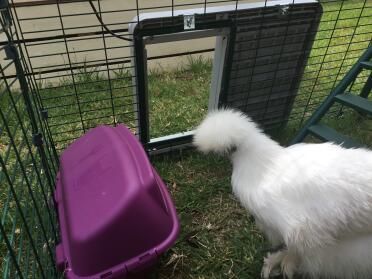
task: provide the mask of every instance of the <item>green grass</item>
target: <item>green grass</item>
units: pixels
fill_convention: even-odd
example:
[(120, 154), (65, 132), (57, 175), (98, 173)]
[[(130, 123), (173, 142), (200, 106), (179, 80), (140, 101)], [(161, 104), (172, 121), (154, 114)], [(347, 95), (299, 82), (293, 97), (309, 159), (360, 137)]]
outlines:
[(186, 65), (182, 65), (176, 69), (161, 72), (157, 70), (150, 71), (149, 77), (150, 129), (150, 134), (151, 138), (192, 130), (202, 119), (206, 115), (208, 108), (208, 101), (211, 78), (212, 61), (201, 57), (194, 58), (190, 56)]
[(240, 206), (231, 193), (230, 181), (231, 167), (226, 159), (218, 157), (201, 155), (193, 151), (188, 151), (177, 155), (165, 155), (154, 158), (153, 162), (160, 175), (167, 181), (177, 209), (181, 224), (181, 234), (175, 246), (162, 259), (158, 269), (158, 278), (258, 278), (262, 256), (261, 249), (265, 241), (255, 227), (252, 220), (244, 209)]
[[(252, 219), (232, 195), (230, 184), (231, 166), (228, 160), (224, 158), (199, 154), (192, 150), (153, 157), (152, 161), (162, 178), (167, 182), (178, 212), (181, 223), (181, 234), (175, 245), (161, 258), (156, 273), (157, 278), (237, 278), (258, 279), (263, 257), (261, 250), (265, 245), (265, 240), (255, 227)], [(75, 86), (70, 79), (62, 80), (59, 85), (41, 84), (40, 96), (46, 100), (44, 104), (48, 107), (49, 121), (57, 149), (62, 150), (74, 139), (82, 135), (84, 130), (102, 124), (126, 123), (134, 132), (135, 123), (133, 110), (132, 81), (130, 73), (124, 69), (116, 72), (110, 84), (97, 68), (96, 71), (82, 71), (75, 76)], [(309, 63), (313, 65), (306, 68), (290, 120), (285, 128), (273, 133), (273, 137), (283, 144), (288, 143), (298, 129), (303, 116), (307, 118), (318, 104), (330, 91), (333, 85), (339, 81), (360, 53), (349, 51), (367, 47), (372, 25), (366, 25), (366, 19), (362, 19), (357, 28), (348, 28), (356, 24), (358, 14), (363, 1), (345, 1), (340, 18), (352, 18), (339, 21), (334, 36), (346, 36), (329, 40), (334, 24), (328, 21), (336, 18), (340, 2), (324, 3), (324, 14), (320, 28)], [(196, 126), (206, 114), (210, 82), (211, 60), (193, 57), (187, 64), (170, 71), (151, 70), (149, 75), (150, 109), (150, 135), (154, 137), (189, 130)], [(324, 122), (367, 145), (372, 144), (372, 120), (345, 109), (343, 115), (328, 114)], [(6, 152), (8, 141), (0, 141), (0, 150), (2, 157)], [(15, 167), (14, 155), (8, 161), (10, 169)], [(9, 106), (9, 99), (1, 103), (2, 109)], [(5, 196), (5, 184), (1, 184), (2, 200)], [(356, 58), (341, 63), (344, 56)], [(9, 122), (14, 128), (17, 124), (13, 117)], [(16, 142), (22, 143), (22, 139), (17, 132)], [(85, 111), (80, 115), (84, 121), (84, 128), (80, 118), (79, 109)], [(348, 41), (352, 41), (352, 45), (348, 50)], [(360, 84), (353, 89), (360, 90)], [(364, 13), (372, 13), (370, 9)], [(318, 63), (323, 62), (322, 67)]]

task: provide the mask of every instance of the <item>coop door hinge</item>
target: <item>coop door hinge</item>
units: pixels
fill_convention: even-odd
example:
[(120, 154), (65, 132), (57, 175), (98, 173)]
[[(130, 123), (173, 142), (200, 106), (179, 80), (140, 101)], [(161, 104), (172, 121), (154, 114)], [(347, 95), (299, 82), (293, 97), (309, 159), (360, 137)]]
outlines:
[(48, 119), (48, 110), (44, 108), (41, 108), (40, 111), (40, 113), (42, 117), (44, 120), (47, 119)]
[(16, 51), (17, 52), (16, 48), (12, 43), (8, 43), (8, 44), (4, 46), (5, 53), (6, 59), (15, 60), (17, 56), (17, 55)]
[(41, 133), (36, 133), (32, 135), (32, 141), (34, 145), (34, 146), (38, 147), (42, 145), (43, 144), (43, 140), (42, 135)]
[(191, 30), (195, 29), (195, 15), (184, 15), (184, 30)]
[(279, 13), (280, 16), (286, 16), (288, 15), (290, 6), (288, 5), (277, 5), (277, 6)]

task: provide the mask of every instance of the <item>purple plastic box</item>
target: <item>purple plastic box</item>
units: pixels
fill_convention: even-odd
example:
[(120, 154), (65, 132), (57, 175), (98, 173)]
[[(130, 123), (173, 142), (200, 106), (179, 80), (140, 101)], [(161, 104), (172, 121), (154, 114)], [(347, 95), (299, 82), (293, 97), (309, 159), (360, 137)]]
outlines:
[(122, 124), (116, 127), (100, 126), (89, 131), (66, 149), (61, 156), (55, 199), (57, 204), (61, 231), (61, 242), (56, 249), (56, 259), (58, 268), (65, 273), (66, 278), (73, 279), (100, 278), (137, 278), (145, 270), (154, 265), (159, 255), (167, 250), (176, 240), (179, 230), (179, 224), (175, 209), (166, 187), (150, 163), (147, 156), (137, 138)]

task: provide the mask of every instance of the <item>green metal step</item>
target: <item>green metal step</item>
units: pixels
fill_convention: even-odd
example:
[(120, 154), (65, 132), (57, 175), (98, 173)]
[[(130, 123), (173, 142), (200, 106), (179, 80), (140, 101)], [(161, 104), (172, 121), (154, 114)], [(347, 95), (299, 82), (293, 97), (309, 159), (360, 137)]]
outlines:
[(357, 110), (361, 112), (367, 113), (371, 115), (372, 115), (372, 103), (369, 99), (363, 98), (359, 96), (348, 93), (345, 93), (335, 96), (336, 101), (347, 106)]
[(372, 70), (372, 62), (363, 61), (365, 62), (360, 62), (360, 63), (363, 67), (364, 68), (370, 70)]
[(346, 148), (352, 148), (363, 147), (363, 145), (351, 139), (350, 139), (331, 128), (325, 125), (321, 124), (316, 124), (309, 127), (308, 130), (310, 133), (319, 139), (323, 141), (328, 141), (336, 143), (341, 145)]

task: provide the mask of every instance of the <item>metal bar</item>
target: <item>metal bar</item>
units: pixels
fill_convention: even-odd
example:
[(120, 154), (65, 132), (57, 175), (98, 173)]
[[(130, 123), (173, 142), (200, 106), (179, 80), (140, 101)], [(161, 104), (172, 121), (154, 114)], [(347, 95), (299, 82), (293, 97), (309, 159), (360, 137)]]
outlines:
[[(80, 113), (78, 112), (70, 112), (66, 114), (61, 114), (51, 117), (51, 119), (62, 118), (65, 116), (71, 115), (75, 115)], [(136, 109), (135, 111), (119, 113), (116, 114), (119, 115), (124, 115), (132, 113), (134, 113), (138, 112)], [(84, 111), (84, 113), (91, 112), (93, 112), (97, 110), (95, 109), (91, 109), (93, 110), (88, 110)], [(84, 120), (88, 121), (93, 119), (92, 118), (87, 118)], [(137, 106), (137, 103), (134, 103), (135, 106), (136, 104)], [(133, 103), (132, 104), (130, 105), (133, 105)], [(129, 104), (128, 105), (129, 107)]]
[(166, 136), (151, 139), (149, 142), (146, 146), (149, 151), (153, 151), (157, 150), (162, 147), (167, 147), (170, 145), (176, 145), (179, 143), (190, 143), (194, 134), (194, 131), (186, 131), (188, 132), (184, 132)]
[(209, 29), (207, 30), (201, 30), (193, 32), (183, 32), (171, 34), (167, 34), (158, 36), (153, 36), (145, 37), (144, 39), (144, 43), (145, 45), (150, 44), (154, 44), (170, 42), (183, 41), (194, 39), (211, 37), (218, 36), (226, 35), (227, 34), (226, 30), (222, 29), (223, 30), (217, 29)]
[[(17, 263), (21, 264), (23, 246), (24, 234), (21, 228), (20, 230), (21, 238), (17, 247), (18, 249)], [(13, 220), (14, 227), (12, 233), (11, 238), (12, 236), (11, 245), (13, 240), (15, 233), (17, 218), (18, 214), (18, 211)], [(31, 204), (29, 201), (31, 196), (27, 195), (26, 194), (26, 199), (25, 204), (27, 205), (26, 210), (25, 210), (28, 215)], [(24, 191), (23, 192), (21, 188), (21, 191), (17, 193), (21, 202), (22, 198)], [(34, 179), (34, 173), (31, 173), (30, 178), (31, 183)], [(9, 262), (7, 262), (5, 267), (4, 269), (5, 271), (8, 267)], [(28, 161), (30, 157), (30, 153), (24, 161)], [(24, 182), (24, 177), (23, 177), (20, 183), (21, 186)], [(13, 172), (15, 175), (16, 170), (13, 170)], [(14, 180), (14, 176), (13, 177), (13, 182)], [(26, 214), (26, 217), (27, 219), (27, 215)]]
[[(96, 99), (87, 101), (83, 101), (82, 100), (81, 105), (93, 103), (100, 102), (109, 101), (114, 100), (110, 97), (112, 96), (101, 99)], [(48, 107), (46, 107), (47, 110), (51, 109), (67, 107), (75, 105), (75, 103), (70, 103), (68, 104), (59, 105)], [(119, 99), (133, 96), (131, 94), (130, 96), (120, 97), (115, 97), (114, 99)], [(81, 113), (85, 113), (87, 111), (81, 111)], [(102, 107), (101, 109), (103, 109)]]
[(85, 2), (85, 0), (29, 0), (26, 2), (20, 2), (10, 3), (11, 7), (16, 7), (14, 8), (21, 7), (26, 7), (43, 5), (47, 5), (59, 3), (72, 3)]
[(148, 116), (149, 110), (148, 97), (146, 85), (147, 81), (145, 79), (147, 69), (146, 68), (146, 62), (147, 64), (146, 58), (145, 49), (143, 41), (143, 37), (139, 34), (136, 31), (133, 37), (134, 38), (135, 52), (135, 59), (137, 67), (136, 68), (136, 87), (138, 99), (138, 106), (139, 116), (138, 114), (139, 121), (140, 135), (140, 140), (144, 145), (148, 143), (150, 138), (149, 137), (149, 121)]
[(372, 88), (372, 74), (371, 72), (360, 94), (361, 97), (366, 98), (368, 97), (371, 92)]
[[(29, 116), (32, 129), (32, 133), (35, 134), (39, 133), (34, 110), (33, 109), (28, 86), (21, 63), (17, 49), (14, 45), (9, 45), (10, 49), (12, 52), (14, 62), (21, 89), (22, 94), (25, 105)], [(53, 183), (51, 177), (50, 171), (47, 164), (45, 152), (42, 142), (36, 147), (40, 155), (42, 161), (42, 165), (46, 175), (51, 192), (53, 192)], [(51, 217), (51, 213), (49, 209), (46, 195), (44, 191), (43, 186), (42, 188), (44, 197), (48, 211), (48, 213)], [(56, 238), (56, 231), (52, 222), (51, 222), (54, 231), (54, 235)], [(12, 102), (14, 102), (12, 97), (10, 94)], [(19, 117), (19, 123), (21, 123), (21, 120)], [(23, 131), (24, 131), (22, 123), (21, 125)], [(8, 86), (8, 90), (10, 93), (10, 89)], [(29, 147), (30, 153), (32, 149)], [(28, 135), (24, 134), (25, 138)], [(7, 34), (8, 38), (10, 39), (9, 35)], [(31, 152), (32, 159), (34, 159)], [(39, 181), (40, 183), (40, 177), (38, 177)], [(13, 103), (14, 107), (16, 105)], [(4, 76), (2, 69), (1, 70)]]
[(223, 63), (222, 75), (221, 79), (220, 92), (216, 92), (219, 96), (218, 104), (217, 104), (219, 107), (223, 105), (226, 101), (227, 95), (227, 91), (229, 87), (229, 82), (231, 81), (229, 78), (231, 73), (233, 61), (233, 57), (235, 49), (236, 35), (236, 26), (231, 22), (230, 30), (229, 31), (228, 42), (226, 48), (226, 54), (225, 63)]
[[(57, 101), (61, 98), (66, 98), (75, 96), (72, 94), (65, 94), (67, 95), (54, 96), (42, 98), (43, 101), (50, 101), (57, 100)], [(83, 96), (87, 94), (98, 93), (105, 93), (106, 89), (104, 90), (97, 90), (81, 92), (80, 95)], [(120, 86), (111, 88), (114, 90), (123, 89), (130, 89), (133, 88), (133, 85), (128, 85), (126, 86)], [(123, 95), (122, 96), (118, 95), (115, 97), (114, 98), (114, 99), (126, 97), (133, 97), (133, 96), (132, 92), (131, 94)], [(124, 79), (112, 79), (115, 80), (126, 80)], [(93, 82), (92, 82), (93, 84), (95, 83)], [(54, 90), (56, 90), (55, 88)], [(125, 90), (124, 91), (125, 94)]]
[[(26, 243), (29, 245), (27, 245), (26, 260), (25, 258), (26, 264), (26, 268), (25, 272), (26, 278), (31, 278), (28, 276), (29, 270), (30, 260), (31, 248), (29, 244), (30, 243)], [(35, 218), (36, 220), (36, 215), (35, 208), (32, 208), (31, 226), (32, 227), (34, 226)]]
[[(81, 38), (96, 35), (102, 35), (102, 32), (104, 32), (104, 34), (110, 34), (106, 31), (91, 31), (92, 32), (78, 33), (61, 35), (47, 36), (41, 37), (25, 38), (19, 39), (21, 40), (14, 41), (14, 43), (19, 44), (48, 41), (56, 40), (61, 39), (62, 43), (64, 39), (75, 38), (80, 38), (77, 40), (85, 40), (88, 38)], [(128, 29), (124, 28), (120, 28), (122, 29), (114, 29), (111, 31), (118, 33), (124, 33), (128, 32)], [(7, 43), (1, 40), (0, 45), (4, 45)], [(98, 24), (97, 27), (99, 27)], [(48, 44), (50, 43), (49, 41)]]
[[(8, 252), (12, 260), (12, 261), (16, 268), (17, 274), (21, 279), (25, 278), (24, 277), (22, 272), (17, 261), (13, 248), (10, 243), (5, 230), (2, 223), (0, 221), (0, 230), (4, 240), (7, 247)], [(0, 162), (2, 166), (3, 164), (3, 162), (1, 157), (0, 156)]]
[[(56, 151), (54, 147), (54, 144), (52, 136), (47, 124), (47, 120), (45, 118), (44, 121), (40, 121), (40, 117), (38, 113), (37, 115), (38, 117), (41, 125), (41, 129), (47, 132), (43, 134), (46, 134), (51, 146), (49, 146), (48, 151), (49, 152), (50, 147), (54, 156), (54, 161), (53, 159), (52, 164), (54, 168), (54, 172), (56, 171), (55, 169), (54, 162), (56, 161), (58, 166), (58, 157)], [(18, 14), (16, 9), (14, 9), (13, 12), (13, 16), (14, 16), (13, 20), (17, 24), (14, 24), (15, 30), (15, 34), (18, 41), (24, 38), (23, 35), (19, 21)], [(27, 63), (25, 60), (25, 56), (22, 49), (20, 47), (21, 59), (26, 70), (30, 70), (27, 68), (30, 67), (32, 73), (34, 72), (32, 63)], [(28, 80), (33, 87), (33, 93), (38, 92), (38, 85), (36, 82), (32, 82), (36, 79), (29, 80), (31, 79), (29, 77)], [(43, 104), (41, 98), (36, 98), (39, 102), (39, 108), (43, 108)], [(24, 50), (27, 57), (29, 57), (28, 49), (24, 43)], [(14, 38), (12, 38), (13, 40), (13, 44), (14, 42)], [(38, 94), (36, 94), (36, 97), (38, 97)], [(25, 75), (24, 71), (23, 74)], [(46, 122), (46, 125), (42, 125), (45, 124)], [(35, 95), (34, 93), (33, 96)]]
[[(33, 70), (40, 75), (52, 73), (56, 73), (66, 71), (71, 71), (76, 70), (83, 69), (87, 67), (97, 67), (109, 65), (116, 65), (128, 63), (132, 61), (129, 59), (125, 60), (122, 60), (110, 62), (105, 63), (105, 62), (89, 65), (84, 65), (83, 62), (74, 63), (70, 63), (69, 67), (60, 68), (48, 70), (39, 70), (41, 69), (55, 67), (55, 65), (53, 66), (38, 67)], [(162, 55), (150, 57), (146, 60), (151, 60), (176, 57), (186, 55), (190, 55), (210, 52), (214, 51), (214, 48), (208, 48), (210, 49), (205, 49), (193, 51), (189, 51), (185, 52), (166, 55)], [(8, 75), (3, 78), (12, 78), (16, 77), (16, 75)], [(33, 73), (25, 73), (26, 76), (33, 76)], [(123, 59), (119, 57), (114, 59), (116, 60)], [(99, 62), (106, 60), (95, 60)], [(61, 65), (56, 66), (65, 66), (65, 64)], [(73, 76), (73, 73), (68, 76)], [(78, 66), (71, 66), (73, 65), (80, 65)], [(62, 77), (59, 74), (58, 77)], [(77, 85), (79, 83), (74, 83)]]
[[(67, 124), (73, 124), (75, 123), (73, 120), (72, 122), (67, 122), (61, 123), (50, 125), (52, 129), (54, 127), (58, 127), (62, 126), (62, 127)], [(85, 119), (88, 121), (96, 120), (105, 118), (110, 117), (112, 116), (110, 115), (105, 115), (103, 116), (91, 118)], [(134, 112), (123, 113), (119, 113), (116, 115), (126, 115), (133, 114), (136, 112), (132, 111)], [(130, 121), (134, 121), (137, 119), (133, 118), (126, 118), (126, 120)], [(77, 129), (73, 130), (71, 131), (77, 131), (75, 130)], [(62, 134), (64, 133), (59, 133)], [(58, 135), (58, 132), (57, 133)]]

